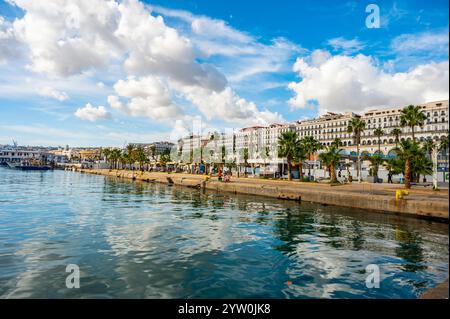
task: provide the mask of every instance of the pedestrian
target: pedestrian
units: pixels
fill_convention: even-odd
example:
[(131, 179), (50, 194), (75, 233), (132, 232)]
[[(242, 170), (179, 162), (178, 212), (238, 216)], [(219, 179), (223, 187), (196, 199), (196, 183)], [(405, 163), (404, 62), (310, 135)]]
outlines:
[(392, 174), (390, 171), (388, 174), (388, 183), (393, 183), (392, 178)]

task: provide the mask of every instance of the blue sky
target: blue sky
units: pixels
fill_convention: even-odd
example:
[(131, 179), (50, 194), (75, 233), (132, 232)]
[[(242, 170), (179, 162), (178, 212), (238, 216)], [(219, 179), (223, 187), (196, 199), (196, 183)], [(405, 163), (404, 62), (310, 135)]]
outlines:
[[(205, 130), (220, 130), (309, 118), (328, 112), (361, 112), (368, 108), (394, 106), (448, 98), (448, 1), (305, 1), (283, 0), (248, 1), (162, 0), (141, 2), (137, 0), (110, 2), (101, 0), (85, 1), (56, 0), (51, 2), (12, 0), (0, 2), (0, 144), (10, 143), (13, 138), (24, 145), (121, 146), (125, 143), (173, 139), (188, 133), (200, 119)], [(366, 28), (366, 5), (374, 3), (380, 8), (381, 28)]]

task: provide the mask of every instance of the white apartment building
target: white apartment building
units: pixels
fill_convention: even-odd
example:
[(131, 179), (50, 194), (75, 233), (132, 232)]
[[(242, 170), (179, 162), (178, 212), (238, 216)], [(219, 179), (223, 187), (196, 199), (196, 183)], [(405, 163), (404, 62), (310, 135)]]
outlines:
[[(244, 163), (244, 150), (248, 151), (248, 163), (253, 166), (259, 165), (280, 171), (284, 169), (285, 160), (278, 158), (278, 139), (285, 131), (296, 131), (300, 139), (311, 135), (324, 146), (328, 146), (337, 138), (341, 139), (344, 153), (350, 157), (356, 157), (356, 147), (353, 134), (346, 131), (351, 118), (360, 117), (367, 124), (361, 138), (361, 153), (370, 155), (378, 152), (378, 139), (373, 133), (376, 128), (382, 128), (385, 133), (381, 138), (381, 151), (384, 156), (394, 155), (390, 151), (395, 147), (395, 138), (391, 133), (393, 128), (399, 128), (403, 131), (399, 139), (411, 139), (411, 128), (400, 127), (400, 114), (404, 106), (400, 107), (372, 110), (359, 115), (354, 113), (327, 113), (315, 119), (302, 120), (292, 123), (248, 127), (226, 134), (215, 133), (213, 140), (210, 134), (206, 136), (194, 135), (180, 139), (176, 147), (179, 154), (178, 162), (189, 163), (190, 155), (193, 148), (193, 163), (200, 163), (200, 159), (208, 163), (221, 161), (222, 146), (225, 146), (226, 154), (226, 162), (234, 162), (239, 165)], [(415, 127), (415, 138), (420, 141), (431, 138), (436, 140), (443, 136), (448, 134), (449, 100), (426, 103), (420, 105), (428, 118), (423, 128)], [(203, 148), (200, 153), (200, 144)]]
[(339, 114), (330, 112), (316, 119), (295, 122), (295, 130), (299, 136), (299, 138), (303, 138), (307, 136), (311, 136), (313, 137), (325, 146), (329, 146), (335, 138), (341, 138), (344, 147), (351, 146), (353, 145), (353, 138), (352, 134), (346, 132), (350, 120), (354, 117), (358, 117), (358, 115), (351, 113)]
[[(381, 128), (385, 133), (381, 138), (381, 149), (382, 155), (391, 155), (389, 154), (395, 146), (395, 138), (391, 133), (394, 128), (399, 128), (403, 131), (400, 136), (400, 140), (411, 139), (411, 129), (407, 127), (400, 127), (400, 117), (401, 111), (404, 107), (372, 110), (365, 113), (361, 117), (366, 123), (366, 128), (363, 133), (361, 139), (361, 151), (373, 154), (378, 153), (378, 139), (374, 134), (374, 129)], [(423, 141), (430, 138), (436, 140), (440, 139), (440, 137), (448, 134), (449, 124), (449, 100), (431, 102), (420, 105), (427, 117), (425, 124), (422, 128), (417, 126), (415, 128), (415, 138), (419, 141)]]

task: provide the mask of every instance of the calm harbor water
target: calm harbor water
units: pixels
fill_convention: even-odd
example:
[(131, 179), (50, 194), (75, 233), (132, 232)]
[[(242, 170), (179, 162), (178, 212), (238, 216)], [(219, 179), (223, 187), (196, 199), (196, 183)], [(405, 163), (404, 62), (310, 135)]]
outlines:
[[(0, 298), (325, 298), (415, 298), (422, 292), (446, 279), (448, 275), (449, 240), (448, 225), (436, 222), (321, 205), (293, 203), (253, 197), (202, 193), (196, 190), (142, 183), (63, 171), (25, 172), (0, 167)], [(65, 284), (67, 264), (78, 264), (81, 272), (80, 289), (68, 289)], [(380, 289), (366, 289), (367, 264), (378, 264), (381, 275)]]

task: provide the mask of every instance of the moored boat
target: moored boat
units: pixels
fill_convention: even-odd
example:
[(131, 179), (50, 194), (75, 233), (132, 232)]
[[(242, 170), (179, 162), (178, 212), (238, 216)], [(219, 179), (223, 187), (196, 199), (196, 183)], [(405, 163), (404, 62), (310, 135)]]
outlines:
[(38, 165), (27, 163), (19, 163), (15, 162), (17, 163), (7, 163), (8, 167), (15, 169), (26, 170), (48, 170), (52, 169), (52, 167), (48, 165)]

